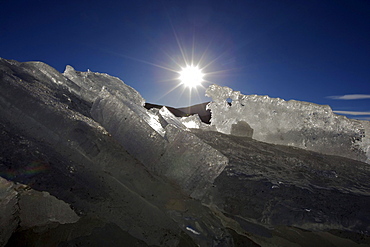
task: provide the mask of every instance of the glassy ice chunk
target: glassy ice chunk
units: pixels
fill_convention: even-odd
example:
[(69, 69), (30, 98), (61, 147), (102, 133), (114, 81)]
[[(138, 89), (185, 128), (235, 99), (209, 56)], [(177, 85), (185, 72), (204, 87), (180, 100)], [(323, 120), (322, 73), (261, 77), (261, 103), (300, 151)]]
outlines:
[(182, 117), (181, 120), (182, 124), (186, 126), (188, 128), (200, 128), (202, 123), (200, 119), (198, 114), (195, 114), (188, 117)]
[(186, 129), (186, 126), (175, 116), (164, 106), (159, 111), (159, 113), (163, 118), (166, 122), (167, 124), (171, 124), (177, 127), (178, 128), (182, 129)]
[(216, 131), (216, 130), (215, 126), (210, 125), (203, 122), (199, 116), (198, 114), (196, 114), (186, 117), (182, 117), (180, 120), (184, 126), (185, 125), (187, 128), (192, 129), (200, 129), (208, 131)]
[(359, 121), (363, 128), (363, 131), (361, 135), (362, 137), (362, 141), (356, 142), (356, 143), (362, 151), (363, 150), (366, 154), (367, 158), (366, 162), (369, 163), (370, 163), (370, 121)]
[(156, 171), (160, 174), (163, 174), (167, 177), (176, 181), (181, 187), (195, 198), (201, 198), (204, 194), (206, 190), (214, 180), (224, 169), (228, 163), (228, 158), (215, 149), (205, 143), (195, 135), (190, 132), (182, 130), (171, 124), (166, 126), (166, 136), (169, 143), (164, 154), (160, 160), (160, 164), (156, 167)]
[(67, 89), (71, 92), (78, 93), (81, 88), (61, 74), (54, 68), (42, 62), (25, 62), (21, 63), (13, 60), (8, 60), (0, 58), (0, 68), (1, 72), (5, 72), (4, 75), (8, 75), (2, 80), (13, 80), (15, 79), (22, 82), (24, 81), (42, 83), (53, 89)]
[(94, 103), (91, 112), (92, 117), (104, 126), (112, 136), (114, 136), (128, 152), (143, 163), (148, 169), (166, 177), (175, 182), (183, 189), (195, 198), (201, 198), (205, 190), (223, 170), (228, 162), (227, 158), (219, 152), (188, 131), (186, 127), (171, 113), (165, 108), (159, 110), (148, 111), (143, 107), (129, 101), (117, 91), (113, 93), (104, 88)]
[[(231, 134), (233, 126), (239, 122), (244, 121), (254, 130), (253, 135), (254, 139), (275, 144), (280, 144), (294, 146), (327, 154), (338, 155), (355, 159), (369, 162), (370, 153), (369, 152), (370, 128), (366, 121), (351, 120), (343, 116), (334, 114), (330, 107), (326, 105), (319, 105), (311, 103), (292, 100), (288, 101), (278, 98), (271, 98), (267, 96), (249, 95), (244, 95), (227, 87), (223, 87), (216, 85), (211, 85), (206, 91), (206, 96), (211, 97), (213, 101), (207, 106), (212, 112), (211, 124), (219, 131), (227, 134)], [(227, 100), (232, 99), (231, 105)]]
[(93, 118), (106, 128), (111, 135), (115, 137), (128, 152), (142, 162), (151, 169), (154, 169), (152, 167), (164, 152), (165, 145), (165, 141), (162, 135), (164, 135), (164, 130), (158, 120), (158, 116), (151, 112), (145, 110), (145, 108), (130, 101), (123, 96), (116, 92), (113, 94), (103, 88), (103, 89), (94, 103), (91, 112)]
[(145, 104), (145, 101), (137, 91), (123, 82), (123, 81), (116, 77), (103, 73), (98, 73), (89, 71), (85, 72), (81, 72), (77, 71), (71, 66), (67, 65), (63, 75), (81, 87), (81, 93), (84, 98), (90, 102), (93, 102), (98, 96), (103, 86), (111, 91), (118, 91), (125, 96), (127, 100), (132, 102), (135, 104), (142, 106)]

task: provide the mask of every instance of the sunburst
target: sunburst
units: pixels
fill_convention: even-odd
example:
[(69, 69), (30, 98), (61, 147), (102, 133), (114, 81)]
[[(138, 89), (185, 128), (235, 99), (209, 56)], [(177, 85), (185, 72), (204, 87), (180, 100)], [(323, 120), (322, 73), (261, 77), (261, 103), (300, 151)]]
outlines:
[(183, 68), (182, 67), (180, 72), (178, 72), (180, 75), (179, 79), (181, 84), (189, 88), (196, 88), (196, 87), (201, 85), (201, 84), (204, 80), (204, 78), (203, 78), (205, 74), (202, 71), (198, 66), (191, 65), (187, 65), (187, 66)]

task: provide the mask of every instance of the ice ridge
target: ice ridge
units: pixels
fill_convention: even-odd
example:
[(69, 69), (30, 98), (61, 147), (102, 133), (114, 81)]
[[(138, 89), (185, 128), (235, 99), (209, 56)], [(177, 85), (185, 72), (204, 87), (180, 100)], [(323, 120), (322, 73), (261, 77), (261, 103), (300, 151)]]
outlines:
[(103, 73), (92, 72), (89, 70), (86, 72), (82, 72), (76, 71), (72, 66), (68, 65), (63, 73), (64, 76), (78, 85), (81, 89), (80, 96), (89, 102), (93, 102), (98, 96), (102, 88), (104, 87), (114, 91), (122, 92), (126, 96), (127, 100), (139, 105), (143, 106), (145, 103), (145, 101), (137, 91), (123, 82), (123, 81), (116, 77)]
[[(344, 116), (334, 114), (331, 108), (327, 105), (321, 105), (293, 100), (288, 101), (278, 98), (271, 98), (267, 96), (249, 95), (243, 95), (239, 91), (235, 91), (228, 87), (223, 87), (216, 85), (211, 85), (206, 91), (206, 96), (211, 97), (213, 101), (206, 107), (210, 109), (212, 114), (211, 123), (219, 132), (230, 134), (233, 126), (242, 120), (249, 125), (253, 130), (253, 138), (257, 140), (275, 144), (279, 144), (293, 146), (322, 153), (342, 156), (370, 163), (370, 125), (368, 121), (362, 121), (349, 119)], [(231, 105), (227, 100), (232, 99)]]

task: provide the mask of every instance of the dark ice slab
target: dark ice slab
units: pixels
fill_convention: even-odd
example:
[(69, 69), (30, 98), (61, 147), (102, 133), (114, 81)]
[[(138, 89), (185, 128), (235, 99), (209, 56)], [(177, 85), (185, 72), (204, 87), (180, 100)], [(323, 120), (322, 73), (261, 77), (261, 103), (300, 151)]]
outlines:
[(264, 234), (261, 228), (251, 226), (250, 222), (267, 227), (282, 225), (293, 226), (316, 231), (332, 229), (338, 229), (352, 231), (360, 233), (368, 233), (370, 229), (370, 181), (370, 166), (365, 163), (341, 157), (321, 154), (292, 147), (262, 143), (246, 137), (238, 137), (210, 131), (192, 130), (197, 136), (229, 158), (229, 164), (214, 182), (214, 189), (210, 193), (210, 204), (214, 204), (230, 217), (245, 226), (248, 231)]

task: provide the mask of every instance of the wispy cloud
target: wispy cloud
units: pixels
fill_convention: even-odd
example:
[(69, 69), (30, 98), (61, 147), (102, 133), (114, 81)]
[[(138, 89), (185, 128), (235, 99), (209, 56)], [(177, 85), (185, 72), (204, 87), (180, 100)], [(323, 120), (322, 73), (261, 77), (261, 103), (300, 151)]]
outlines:
[(356, 117), (356, 119), (361, 120), (363, 120), (370, 121), (370, 117)]
[(368, 94), (347, 94), (349, 95), (332, 96), (327, 96), (327, 98), (339, 100), (349, 100), (366, 99), (370, 99), (370, 95)]
[(332, 111), (335, 113), (347, 115), (357, 115), (355, 116), (364, 115), (370, 115), (370, 112), (366, 112), (352, 111)]

